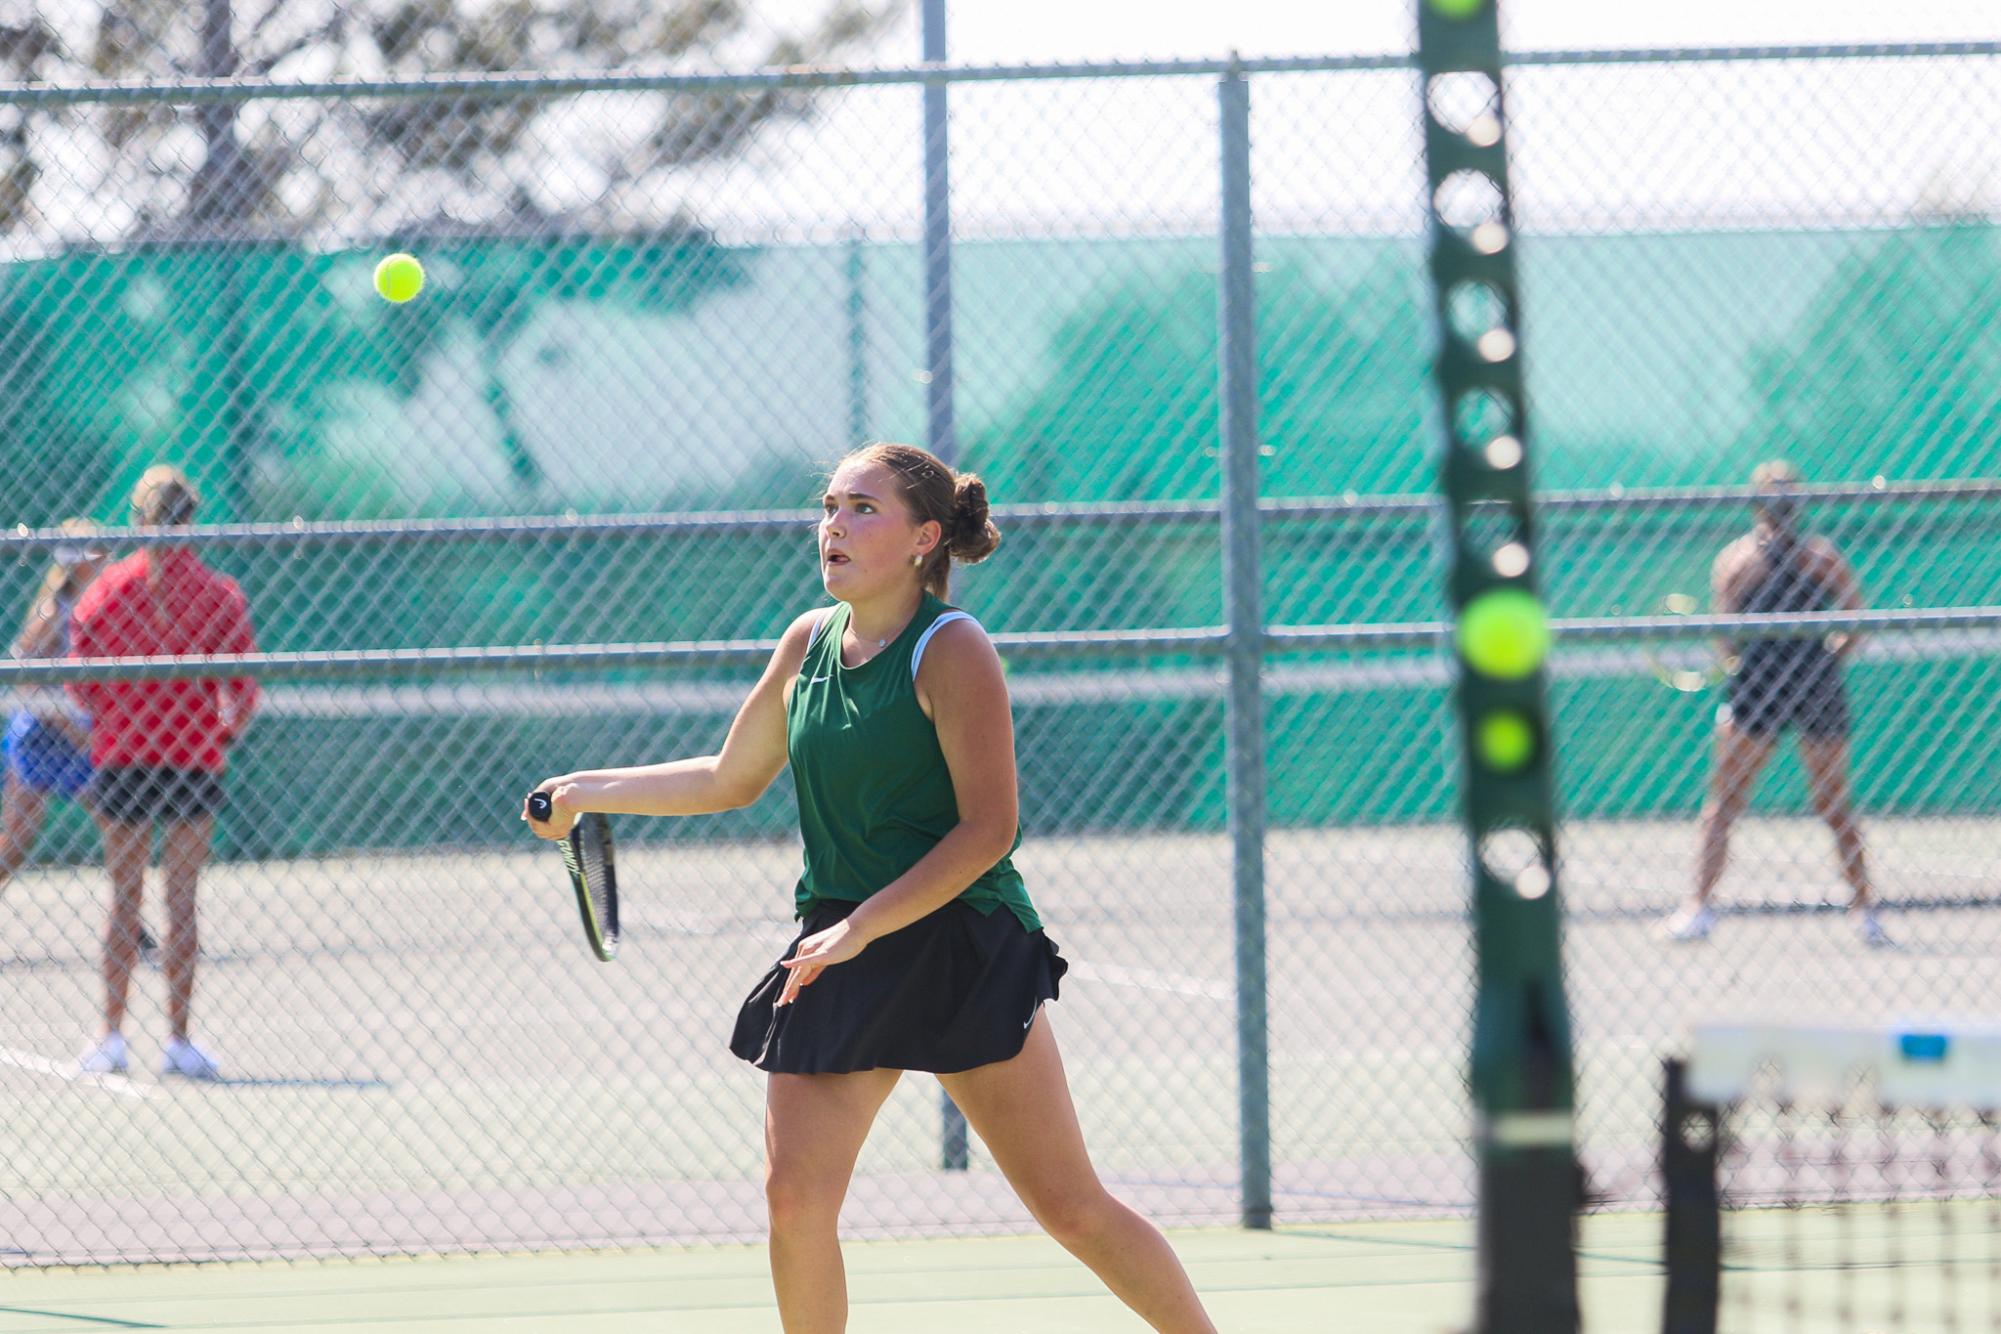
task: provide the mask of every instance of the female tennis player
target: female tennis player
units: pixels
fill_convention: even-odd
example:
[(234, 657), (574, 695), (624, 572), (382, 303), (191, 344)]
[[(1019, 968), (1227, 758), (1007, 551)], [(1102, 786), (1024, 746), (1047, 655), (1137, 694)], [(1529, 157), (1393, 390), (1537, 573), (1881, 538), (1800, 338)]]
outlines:
[[(0, 788), (0, 883), (4, 883), (29, 857), (43, 829), (50, 794), (82, 801), (91, 775), (89, 716), (57, 686), (26, 691), (6, 727), (4, 788)], [(61, 658), (70, 654), (71, 616), (79, 599), (103, 569), (108, 553), (95, 525), (84, 519), (67, 519), (59, 527), (74, 540), (54, 548), (52, 563), (32, 600), (11, 652), (19, 658)]]
[(906, 1069), (935, 1073), (1039, 1223), (1158, 1331), (1213, 1331), (1190, 1281), (1161, 1232), (1104, 1189), (1089, 1160), (1044, 1002), (1055, 999), (1066, 965), (1046, 936), (1010, 856), (1019, 839), (1012, 717), (998, 655), (979, 624), (943, 602), (951, 561), (979, 562), (998, 545), (982, 483), (910, 445), (875, 444), (848, 455), (828, 481), (817, 538), (821, 578), (835, 605), (797, 616), (732, 724), (720, 754), (645, 767), (572, 773), (543, 783), (555, 813), (536, 833), (562, 838), (582, 811), (678, 816), (741, 807), (757, 799), (789, 761), (796, 784), (805, 863), (794, 901), (803, 928), (783, 959), (756, 984), (737, 1017), (731, 1050), (768, 1073), (765, 1128), (770, 1261), (783, 1327), (791, 1334), (845, 1329), (848, 1302), (836, 1220), (872, 1120)]
[[(1873, 947), (1892, 943), (1875, 915), (1861, 832), (1853, 812), (1849, 778), (1849, 712), (1840, 664), (1860, 640), (1848, 632), (1819, 638), (1767, 637), (1720, 645), (1730, 666), (1725, 703), (1718, 709), (1715, 767), (1701, 817), (1701, 849), (1693, 898), (1662, 924), (1663, 934), (1679, 942), (1706, 939), (1716, 920), (1710, 899), (1726, 865), (1731, 828), (1745, 809), (1754, 780), (1774, 753), (1780, 735), (1788, 726), (1797, 730), (1813, 803), (1834, 836), (1858, 936)], [(1859, 609), (1863, 603), (1854, 571), (1831, 541), (1804, 533), (1799, 519), (1798, 472), (1781, 460), (1758, 465), (1753, 474), (1754, 531), (1723, 548), (1712, 568), (1713, 603), (1718, 613), (1779, 613)]]

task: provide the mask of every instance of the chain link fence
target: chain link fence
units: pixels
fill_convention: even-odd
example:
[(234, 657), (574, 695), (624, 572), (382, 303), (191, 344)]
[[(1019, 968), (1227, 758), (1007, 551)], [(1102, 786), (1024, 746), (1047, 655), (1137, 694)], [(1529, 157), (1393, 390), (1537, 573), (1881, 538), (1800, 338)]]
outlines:
[[(797, 839), (787, 790), (727, 816), (620, 824), (630, 943), (612, 968), (582, 951), (553, 856), (519, 830), (519, 794), (547, 773), (712, 751), (781, 626), (821, 597), (809, 553), (816, 474), (860, 438), (936, 439), (938, 261), (925, 239), (922, 71), (521, 77), (276, 89), (256, 84), (0, 89), (19, 187), (0, 242), (0, 458), (10, 481), (0, 605), (27, 607), (68, 515), (114, 526), (149, 463), (184, 465), (207, 494), (194, 548), (249, 598), (266, 700), (231, 762), (214, 860), (203, 876), (196, 1033), (224, 1062), (220, 1084), (158, 1080), (162, 978), (136, 979), (130, 1078), (80, 1076), (76, 1056), (97, 1025), (104, 872), (91, 820), (61, 799), (0, 900), (0, 1255), (15, 1264), (624, 1245), (760, 1236), (761, 1082), (723, 1047), (736, 1002), (787, 939)], [(1113, 1186), (1163, 1221), (1230, 1223), (1246, 1208), (1239, 1051), (1263, 1056), (1273, 1210), (1286, 1221), (1471, 1207), (1464, 1058), (1471, 955), (1435, 554), (1415, 75), (1395, 56), (1250, 63), (1265, 819), (1236, 861), (1229, 819), (1218, 312), (1220, 64), (957, 71), (950, 79), (950, 446), (991, 484), (1006, 545), (955, 591), (1001, 640), (1017, 712), (1028, 884), (1073, 968), (1056, 1014), (1088, 1140)], [(1586, 1159), (1604, 1201), (1650, 1204), (1658, 1057), (1691, 1017), (1750, 1008), (1845, 1016), (1994, 1007), (2001, 485), (1989, 482), (2001, 381), (2001, 256), (1981, 169), (2001, 103), (1996, 46), (1521, 57), (1509, 82), (1547, 592), (1565, 631), (1553, 664)], [(1710, 944), (1670, 947), (1651, 928), (1689, 890), (1716, 698), (1655, 679), (1703, 660), (1710, 563), (1749, 526), (1744, 481), (1773, 454), (1807, 473), (1810, 520), (1859, 570), (1871, 636), (1851, 666), (1854, 787), (1896, 951), (1866, 951), (1829, 912), (1841, 881), (1789, 749), (1756, 790)], [(883, 1111), (846, 1216), (855, 1234), (1000, 1230), (1028, 1221), (975, 1143), (965, 1170), (942, 1170), (938, 1094), (912, 1078)], [(1246, 874), (1264, 900), (1267, 1031), (1243, 1026), (1231, 926)], [(367, 275), (388, 248), (420, 254), (430, 286), (407, 307), (377, 301)], [(218, 142), (269, 149), (275, 182), (236, 159), (216, 185)], [(27, 691), (83, 670), (30, 659), (0, 672)]]

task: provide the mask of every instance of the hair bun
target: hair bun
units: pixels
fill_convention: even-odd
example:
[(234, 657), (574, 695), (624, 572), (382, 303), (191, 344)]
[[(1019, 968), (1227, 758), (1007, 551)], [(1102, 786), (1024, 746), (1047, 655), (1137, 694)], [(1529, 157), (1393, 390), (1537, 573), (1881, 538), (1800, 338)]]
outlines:
[(953, 558), (964, 564), (977, 563), (991, 554), (1000, 545), (1001, 535), (989, 519), (989, 508), (985, 485), (976, 474), (963, 473), (956, 476), (952, 518), (946, 536)]

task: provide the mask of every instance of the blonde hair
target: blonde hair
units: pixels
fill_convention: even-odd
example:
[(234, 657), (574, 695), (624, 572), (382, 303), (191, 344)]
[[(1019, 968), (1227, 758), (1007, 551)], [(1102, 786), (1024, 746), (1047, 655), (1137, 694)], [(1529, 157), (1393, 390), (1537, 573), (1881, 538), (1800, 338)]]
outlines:
[(179, 526), (191, 523), (201, 503), (201, 494), (183, 470), (171, 464), (157, 464), (145, 470), (131, 494), (131, 510), (134, 524), (147, 527)]
[(45, 605), (50, 605), (65, 590), (78, 595), (82, 590), (76, 584), (76, 571), (83, 564), (103, 558), (109, 553), (99, 537), (99, 526), (86, 518), (73, 517), (62, 520), (57, 526), (60, 532), (76, 539), (74, 544), (67, 543), (56, 546), (52, 560), (30, 601), (27, 616), (31, 622)]
[(873, 462), (885, 466), (897, 479), (899, 492), (917, 523), (936, 521), (941, 527), (941, 540), (924, 559), (920, 568), (920, 584), (939, 598), (947, 597), (951, 563), (974, 564), (986, 559), (1000, 544), (1001, 534), (990, 520), (986, 486), (976, 474), (957, 472), (927, 450), (909, 444), (876, 442), (856, 448), (840, 462)]

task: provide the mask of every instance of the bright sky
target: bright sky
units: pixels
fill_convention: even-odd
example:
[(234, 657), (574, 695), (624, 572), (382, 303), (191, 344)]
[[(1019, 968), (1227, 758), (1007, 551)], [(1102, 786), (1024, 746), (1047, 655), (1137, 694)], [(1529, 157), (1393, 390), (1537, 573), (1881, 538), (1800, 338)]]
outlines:
[[(1517, 205), (1525, 226), (1569, 230), (1691, 225), (1873, 224), (1903, 217), (1926, 200), (1992, 207), (1997, 171), (1989, 133), (2001, 80), (1994, 61), (1709, 64), (1519, 71), (1511, 77)], [(1215, 83), (1208, 79), (962, 85), (952, 90), (954, 224), (964, 237), (1187, 233), (1214, 227), (1216, 174)], [(1410, 46), (1414, 13), (1405, 0), (1236, 0), (1220, 5), (1091, 0), (955, 0), (947, 14), (953, 62), (1089, 61), (1396, 51)], [(1253, 84), (1256, 204), (1267, 230), (1382, 232), (1415, 227), (1417, 138), (1410, 76), (1396, 75), (1264, 77)], [(831, 94), (813, 123), (769, 138), (745, 161), (706, 174), (689, 195), (701, 217), (741, 225), (735, 234), (912, 234), (921, 205), (916, 92), (900, 88)], [(1514, 49), (1991, 39), (2001, 35), (2001, 10), (1990, 0), (1671, 0), (1502, 0), (1508, 42)], [(905, 64), (919, 52), (914, 15), (873, 54), (880, 63)], [(819, 0), (784, 0), (761, 10), (769, 19)]]
[[(1519, 71), (1510, 80), (1516, 203), (1525, 226), (1559, 229), (1893, 222), (1929, 198), (1996, 209), (2001, 166), (1988, 129), (2001, 118), (1999, 61), (1702, 65)], [(1200, 78), (960, 85), (953, 90), (953, 219), (962, 237), (1194, 234), (1214, 229), (1217, 164), (1215, 81)], [(641, 184), (627, 202), (632, 217), (655, 217), (678, 206), (736, 240), (916, 235), (922, 208), (919, 90), (902, 86), (827, 93), (806, 123), (770, 129), (743, 159)], [(1410, 46), (1414, 0), (948, 0), (949, 58), (967, 64), (1392, 52)], [(1406, 72), (1382, 75), (1262, 77), (1253, 84), (1255, 208), (1265, 231), (1383, 233), (1417, 226), (1415, 92)], [(1507, 43), (1515, 49), (1991, 39), (2001, 35), (2001, 0), (1501, 0)], [(596, 163), (630, 152), (649, 110), (589, 97), (559, 109), (537, 128), (547, 156), (535, 180), (547, 207), (596, 211), (607, 185)], [(45, 125), (59, 169), (42, 184), (50, 217), (89, 217), (96, 235), (122, 234), (140, 200), (136, 190), (101, 188), (84, 145)], [(745, 48), (763, 50), (773, 32), (798, 31), (833, 0), (751, 0)], [(903, 20), (856, 63), (909, 64), (920, 55), (915, 0)], [(321, 143), (325, 174), (337, 184), (385, 167)], [(438, 210), (421, 183), (406, 180), (377, 190), (405, 214)], [(195, 156), (201, 149), (191, 128), (163, 152)], [(246, 114), (247, 128), (288, 113), (269, 103)], [(357, 215), (344, 226), (358, 240), (384, 225)], [(286, 78), (334, 73), (297, 67)]]
[[(1188, 58), (1223, 54), (1234, 48), (1247, 55), (1368, 52), (1408, 49), (1415, 10), (1406, 0), (1233, 0), (1218, 4), (1144, 3), (1132, 0), (948, 0), (948, 32), (953, 59), (980, 63), (1047, 59)], [(1505, 41), (1520, 48), (1990, 39), (2001, 35), (2001, 12), (1987, 0), (1659, 0), (1502, 0)]]

